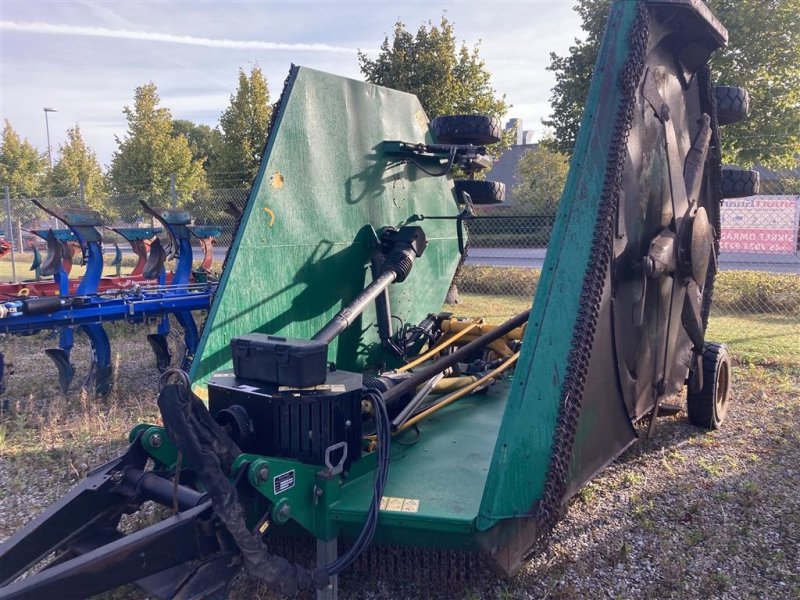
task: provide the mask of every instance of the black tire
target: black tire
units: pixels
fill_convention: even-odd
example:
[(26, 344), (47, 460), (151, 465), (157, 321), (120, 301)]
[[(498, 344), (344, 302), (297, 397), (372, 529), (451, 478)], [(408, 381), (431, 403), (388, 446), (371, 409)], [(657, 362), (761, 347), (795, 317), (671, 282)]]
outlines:
[(730, 397), (730, 358), (725, 345), (711, 342), (705, 342), (702, 359), (703, 371), (703, 387), (696, 393), (689, 391), (687, 395), (687, 407), (689, 420), (693, 425), (707, 429), (718, 429), (722, 424), (727, 413)]
[(756, 195), (759, 193), (760, 183), (760, 174), (756, 171), (736, 168), (734, 167), (723, 167), (721, 185), (723, 198), (738, 198)]
[(502, 137), (502, 130), (498, 119), (482, 115), (449, 115), (437, 117), (431, 122), (431, 129), (437, 142), (441, 144), (450, 144), (465, 145), (469, 144), (482, 146), (489, 145), (499, 142)]
[(485, 205), (498, 204), (505, 201), (505, 184), (500, 182), (481, 180), (454, 180), (457, 202), (464, 203), (463, 193), (466, 192), (470, 197), (473, 204), (478, 205)]
[(722, 86), (715, 86), (715, 92), (718, 122), (719, 126), (734, 124), (743, 120), (748, 116), (749, 112), (750, 100), (748, 91), (742, 87)]

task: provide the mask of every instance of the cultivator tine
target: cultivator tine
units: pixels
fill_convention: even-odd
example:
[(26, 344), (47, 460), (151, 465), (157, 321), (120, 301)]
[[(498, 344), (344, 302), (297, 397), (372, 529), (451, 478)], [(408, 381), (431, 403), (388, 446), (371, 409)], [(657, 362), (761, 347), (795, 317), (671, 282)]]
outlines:
[(41, 254), (38, 248), (34, 245), (32, 245), (31, 248), (34, 256), (29, 270), (35, 273), (35, 280), (38, 281), (40, 280), (42, 275), (41, 273), (42, 259)]
[(58, 371), (58, 376), (59, 386), (62, 391), (66, 393), (73, 378), (75, 373), (74, 365), (70, 361), (69, 352), (61, 348), (46, 348), (45, 353), (54, 363)]
[(70, 241), (61, 242), (63, 247), (62, 257), (63, 255), (62, 263), (64, 272), (69, 275), (73, 266), (73, 260), (76, 250), (80, 249), (80, 245)]
[(164, 268), (164, 265), (167, 258), (167, 253), (161, 243), (160, 239), (156, 238), (150, 245), (150, 252), (143, 269), (142, 275), (146, 279), (154, 279), (158, 278)]
[(143, 273), (148, 254), (147, 242), (144, 240), (133, 240), (129, 242), (137, 258), (137, 262), (131, 273), (132, 276), (140, 275)]
[(167, 236), (167, 246), (165, 250), (162, 245), (162, 247), (166, 252), (166, 258), (171, 260), (177, 256), (179, 251), (179, 245), (174, 233), (173, 228), (166, 218), (158, 210), (153, 208), (143, 200), (139, 200), (139, 204), (142, 206), (146, 213), (153, 217), (161, 223)]
[(198, 330), (191, 312), (183, 311), (174, 314), (184, 332), (185, 352), (181, 364), (181, 369), (188, 370), (193, 356), (196, 350), (199, 338)]
[(59, 268), (63, 261), (63, 246), (56, 238), (52, 230), (49, 230), (46, 239), (47, 249), (47, 253), (44, 261), (41, 265), (40, 270), (41, 275), (46, 277), (53, 276)]
[(147, 335), (147, 340), (152, 349), (156, 359), (156, 366), (159, 372), (163, 372), (170, 367), (172, 359), (167, 340), (166, 335), (159, 333)]
[(243, 209), (230, 200), (226, 204), (226, 212), (237, 220), (241, 219), (243, 213)]
[(91, 372), (87, 379), (87, 385), (93, 378), (96, 393), (101, 396), (105, 395), (110, 391), (112, 376), (112, 368), (110, 362), (111, 355), (109, 339), (102, 325), (98, 324), (82, 325), (81, 330), (86, 334), (90, 341), (93, 355)]
[(199, 241), (200, 246), (203, 252), (203, 257), (200, 268), (207, 272), (210, 271), (213, 261), (213, 244), (214, 238), (209, 237), (205, 238), (200, 238)]
[(111, 266), (114, 266), (116, 271), (116, 276), (119, 277), (121, 276), (122, 254), (121, 250), (116, 242), (114, 242), (115, 252), (115, 256), (112, 262), (111, 261)]

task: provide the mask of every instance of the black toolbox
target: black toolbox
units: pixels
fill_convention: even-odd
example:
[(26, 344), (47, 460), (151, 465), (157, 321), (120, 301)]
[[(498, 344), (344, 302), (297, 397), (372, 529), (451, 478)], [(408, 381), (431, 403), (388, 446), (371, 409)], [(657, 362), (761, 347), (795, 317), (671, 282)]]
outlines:
[(325, 384), (327, 373), (327, 344), (319, 341), (288, 338), (264, 334), (252, 333), (231, 339), (231, 348), (234, 370), (236, 378), (247, 379), (283, 386), (302, 388)]

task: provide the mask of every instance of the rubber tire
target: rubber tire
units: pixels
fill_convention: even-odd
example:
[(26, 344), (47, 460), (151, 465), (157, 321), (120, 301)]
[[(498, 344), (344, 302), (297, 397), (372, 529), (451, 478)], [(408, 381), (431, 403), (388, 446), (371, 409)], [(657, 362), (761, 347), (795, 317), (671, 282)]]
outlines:
[(744, 88), (729, 86), (715, 86), (715, 94), (717, 109), (718, 124), (721, 126), (733, 124), (737, 123), (745, 119), (749, 115), (750, 100), (748, 91)]
[(448, 115), (434, 118), (430, 126), (437, 143), (446, 144), (465, 145), (469, 144), (482, 146), (497, 143), (502, 139), (502, 131), (499, 120), (493, 117), (481, 115)]
[(490, 205), (504, 203), (506, 192), (505, 184), (500, 182), (481, 180), (456, 180), (454, 183), (456, 195), (458, 203), (464, 203), (463, 193), (466, 192), (470, 197), (474, 205)]
[(730, 359), (726, 345), (710, 342), (705, 342), (702, 359), (703, 371), (703, 386), (697, 393), (689, 391), (687, 395), (687, 409), (689, 421), (696, 426), (711, 430), (718, 429), (725, 419), (730, 402)]
[(723, 198), (739, 198), (758, 195), (760, 186), (760, 174), (756, 171), (736, 168), (734, 167), (723, 167), (721, 185)]

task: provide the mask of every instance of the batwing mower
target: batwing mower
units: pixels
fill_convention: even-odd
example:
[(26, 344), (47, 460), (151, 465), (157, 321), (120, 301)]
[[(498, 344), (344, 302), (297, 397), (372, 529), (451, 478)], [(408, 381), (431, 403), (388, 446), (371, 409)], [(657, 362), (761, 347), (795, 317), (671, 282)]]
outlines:
[[(447, 117), (430, 123), (414, 95), (293, 66), (277, 106), (260, 170), (243, 213), (190, 372), (166, 372), (158, 402), (164, 423), (135, 426), (127, 453), (95, 470), (81, 483), (0, 547), (0, 598), (84, 597), (133, 581), (160, 598), (225, 598), (228, 582), (242, 568), (285, 594), (315, 587), (319, 598), (335, 598), (338, 574), (365, 560), (374, 577), (407, 571), (417, 553), (432, 552), (441, 557), (484, 557), (498, 572), (512, 574), (564, 513), (569, 497), (637, 440), (637, 421), (674, 409), (661, 401), (687, 387), (689, 419), (704, 428), (719, 427), (729, 406), (729, 360), (725, 347), (704, 340), (718, 253), (720, 206), (725, 175), (720, 167), (718, 96), (706, 62), (728, 40), (725, 30), (701, 0), (617, 1), (611, 9), (572, 162), (532, 309), (496, 325), (440, 312), (466, 241), (462, 227), (476, 203), (500, 200), (495, 184), (452, 184), (453, 164), (472, 174), (488, 164), (485, 146), (500, 139), (496, 121), (478, 116)], [(121, 533), (117, 523), (148, 500), (164, 505), (173, 514), (133, 533)], [(292, 538), (312, 538), (317, 549), (316, 566), (300, 565), (279, 554)], [(725, 123), (746, 117), (746, 91), (730, 87), (743, 102), (725, 112)], [(21, 580), (20, 576), (48, 558), (45, 567)]]

